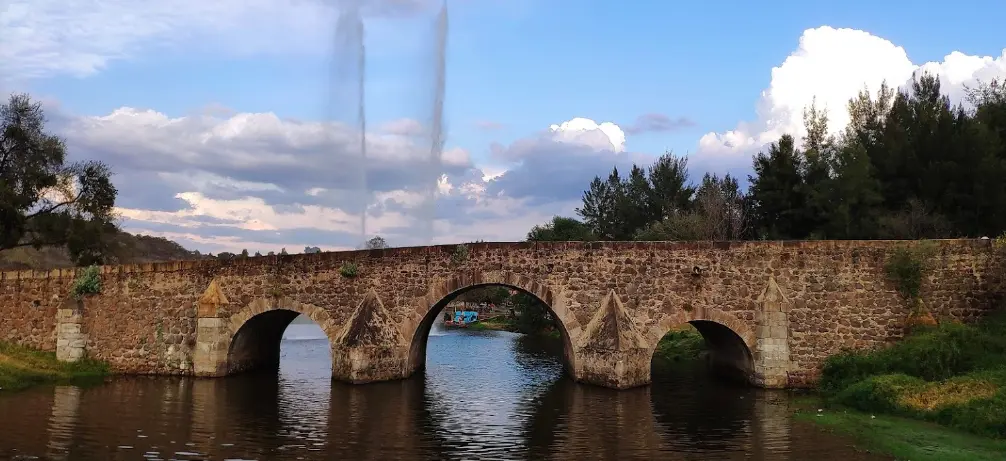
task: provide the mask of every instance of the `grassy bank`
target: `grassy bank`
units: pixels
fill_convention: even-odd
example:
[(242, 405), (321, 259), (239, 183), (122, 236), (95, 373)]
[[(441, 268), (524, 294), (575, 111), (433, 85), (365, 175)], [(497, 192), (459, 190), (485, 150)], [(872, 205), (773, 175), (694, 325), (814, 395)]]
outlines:
[(872, 414), (826, 404), (817, 397), (797, 400), (798, 409), (795, 419), (813, 423), (831, 432), (850, 437), (860, 446), (873, 452), (889, 454), (899, 460), (930, 461), (1001, 461), (1006, 450), (1006, 441), (979, 436), (941, 426), (934, 423), (887, 415)]
[(920, 328), (893, 346), (870, 351), (847, 351), (830, 357), (824, 364), (818, 390), (822, 412), (804, 411), (797, 416), (857, 438), (864, 446), (896, 456), (900, 459), (965, 460), (1005, 459), (1006, 445), (1006, 313), (997, 313), (973, 325), (945, 322), (937, 326)]
[(552, 337), (559, 338), (561, 334), (558, 329), (552, 328), (547, 328), (534, 333), (529, 333), (521, 330), (516, 321), (503, 317), (495, 317), (479, 321), (468, 325), (466, 329), (478, 331), (506, 331), (515, 333), (530, 334), (535, 334)]
[(0, 392), (19, 390), (41, 384), (53, 384), (87, 382), (100, 379), (110, 373), (107, 365), (101, 362), (85, 359), (74, 363), (58, 362), (54, 352), (44, 352), (6, 343), (0, 342)]

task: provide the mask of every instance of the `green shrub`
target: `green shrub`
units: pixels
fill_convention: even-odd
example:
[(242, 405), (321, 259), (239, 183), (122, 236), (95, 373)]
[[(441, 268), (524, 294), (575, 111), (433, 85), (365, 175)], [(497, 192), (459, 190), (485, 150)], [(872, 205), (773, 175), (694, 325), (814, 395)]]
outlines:
[(699, 359), (706, 350), (706, 342), (703, 336), (697, 330), (690, 326), (686, 325), (687, 328), (672, 330), (665, 334), (659, 342), (653, 355), (654, 359), (666, 362), (685, 362)]
[(924, 380), (903, 374), (885, 374), (870, 377), (851, 385), (836, 394), (834, 400), (839, 403), (862, 411), (899, 414), (903, 412), (903, 408), (899, 403), (899, 398), (905, 393), (917, 390), (926, 384)]
[(892, 254), (888, 257), (884, 268), (889, 280), (894, 284), (897, 291), (906, 301), (914, 302), (920, 298), (922, 285), (925, 277), (931, 266), (931, 261), (936, 252), (936, 247), (932, 242), (924, 241), (910, 246), (901, 246), (893, 250)]
[(469, 257), (469, 249), (467, 245), (463, 244), (456, 245), (451, 255), (451, 263), (456, 266), (460, 265), (467, 261)]
[(996, 314), (988, 318), (978, 325), (965, 325), (951, 322), (910, 334), (900, 342), (889, 347), (870, 351), (846, 351), (829, 357), (824, 363), (819, 387), (826, 392), (836, 392), (869, 376), (880, 374), (900, 373), (928, 380), (941, 380), (976, 371), (994, 369), (1006, 362), (1006, 315)]
[(101, 284), (100, 267), (92, 265), (80, 271), (71, 288), (71, 293), (75, 299), (79, 299), (86, 294), (96, 294), (101, 292)]
[(359, 272), (359, 269), (356, 263), (350, 262), (344, 262), (340, 267), (339, 271), (341, 276), (348, 278), (352, 278), (357, 276)]
[(1006, 438), (1006, 334), (1006, 313), (1000, 312), (988, 316), (976, 325), (947, 323), (909, 335), (902, 341), (889, 347), (871, 351), (846, 351), (828, 358), (823, 367), (819, 387), (829, 401), (867, 412), (885, 413), (926, 420), (972, 433), (991, 437)]

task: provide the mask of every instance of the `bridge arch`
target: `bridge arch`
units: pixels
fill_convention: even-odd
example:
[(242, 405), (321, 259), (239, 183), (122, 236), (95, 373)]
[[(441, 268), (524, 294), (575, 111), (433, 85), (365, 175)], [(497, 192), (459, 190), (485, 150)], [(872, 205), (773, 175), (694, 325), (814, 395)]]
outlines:
[(713, 370), (730, 378), (752, 383), (754, 376), (754, 352), (756, 344), (756, 336), (749, 324), (735, 315), (718, 309), (701, 307), (689, 310), (677, 309), (673, 313), (663, 316), (651, 331), (648, 343), (650, 344), (649, 355), (652, 357), (660, 341), (672, 328), (685, 324), (690, 324), (703, 336), (710, 353), (710, 359)]
[(458, 295), (470, 289), (488, 286), (501, 286), (522, 291), (535, 297), (544, 304), (556, 321), (563, 343), (563, 364), (568, 374), (572, 376), (575, 369), (574, 362), (573, 344), (570, 332), (579, 332), (581, 328), (577, 320), (568, 309), (565, 297), (555, 293), (548, 285), (540, 283), (528, 277), (504, 271), (492, 271), (461, 274), (435, 281), (430, 287), (426, 295), (421, 301), (421, 305), (416, 307), (417, 317), (415, 321), (416, 326), (411, 340), (409, 358), (409, 371), (414, 372), (425, 368), (427, 342), (433, 325), (442, 309)]
[(227, 336), (224, 347), (227, 351), (226, 366), (226, 375), (265, 368), (278, 367), (280, 355), (280, 344), (284, 332), (292, 321), (298, 316), (302, 314), (309, 318), (322, 328), (328, 339), (330, 351), (335, 337), (336, 329), (329, 314), (322, 308), (308, 304), (301, 303), (285, 297), (277, 298), (257, 298), (228, 319)]

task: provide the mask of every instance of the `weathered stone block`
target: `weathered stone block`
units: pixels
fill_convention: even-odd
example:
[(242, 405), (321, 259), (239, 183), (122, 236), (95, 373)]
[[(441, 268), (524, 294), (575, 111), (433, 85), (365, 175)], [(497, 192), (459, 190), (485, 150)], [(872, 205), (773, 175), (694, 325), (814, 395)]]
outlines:
[(366, 345), (353, 347), (336, 347), (332, 349), (333, 368), (332, 373), (334, 379), (345, 382), (356, 384), (403, 379), (409, 376), (409, 347), (400, 345), (385, 346), (377, 345)]
[(582, 349), (576, 352), (575, 381), (618, 389), (626, 389), (651, 383), (650, 366), (652, 357), (648, 349), (633, 348), (620, 350)]

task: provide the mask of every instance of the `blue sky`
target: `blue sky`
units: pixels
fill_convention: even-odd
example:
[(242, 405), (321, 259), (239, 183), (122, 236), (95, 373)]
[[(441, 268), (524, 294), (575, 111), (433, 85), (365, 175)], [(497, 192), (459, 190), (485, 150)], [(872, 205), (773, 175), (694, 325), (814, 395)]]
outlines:
[[(991, 0), (964, 2), (949, 8), (899, 1), (883, 2), (849, 1), (826, 6), (812, 2), (635, 2), (631, 9), (609, 1), (457, 0), (451, 3), (445, 114), (448, 129), (446, 163), (438, 175), (423, 169), (421, 142), (386, 123), (426, 117), (432, 77), (433, 0), (373, 0), (365, 2), (368, 55), (368, 122), (375, 132), (371, 190), (361, 199), (349, 151), (335, 141), (312, 138), (333, 112), (329, 99), (335, 17), (344, 0), (222, 0), (209, 4), (194, 0), (154, 3), (125, 0), (90, 0), (68, 5), (55, 0), (9, 1), (0, 21), (8, 36), (0, 46), (6, 90), (26, 90), (50, 104), (54, 129), (64, 132), (73, 156), (102, 159), (116, 169), (126, 230), (166, 236), (203, 251), (277, 249), (272, 246), (340, 248), (356, 245), (357, 215), (364, 203), (370, 211), (368, 234), (380, 233), (396, 244), (423, 243), (414, 230), (426, 218), (417, 191), (440, 178), (433, 241), (521, 239), (530, 225), (557, 213), (570, 215), (590, 177), (636, 161), (646, 163), (667, 149), (689, 154), (695, 177), (706, 171), (747, 173), (751, 154), (782, 133), (800, 135), (799, 112), (814, 96), (833, 113), (833, 131), (842, 128), (841, 104), (867, 83), (873, 88), (882, 80), (903, 85), (920, 65), (941, 75), (951, 96), (976, 79), (1006, 76), (1006, 36), (1000, 32), (1006, 5)], [(595, 129), (593, 123), (612, 122), (624, 133), (624, 145)], [(588, 119), (554, 132), (548, 126), (576, 118)], [(481, 179), (506, 171), (494, 181)]]

